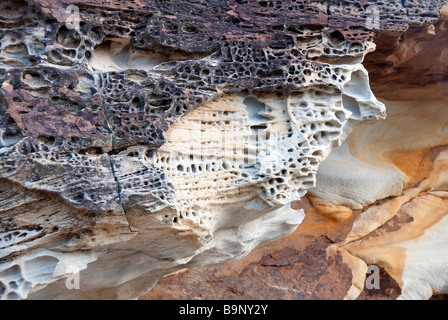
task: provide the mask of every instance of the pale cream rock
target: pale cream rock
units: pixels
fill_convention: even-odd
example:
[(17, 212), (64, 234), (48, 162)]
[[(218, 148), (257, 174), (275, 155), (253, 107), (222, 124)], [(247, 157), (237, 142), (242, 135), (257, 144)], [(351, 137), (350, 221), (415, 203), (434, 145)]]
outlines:
[[(353, 284), (345, 299), (356, 299), (364, 287), (367, 265), (376, 265), (385, 269), (400, 286), (402, 292), (398, 299), (428, 299), (435, 294), (446, 294), (448, 284), (446, 268), (447, 201), (448, 183), (448, 153), (443, 146), (448, 144), (446, 120), (447, 116), (446, 82), (395, 92), (383, 93), (381, 99), (388, 106), (388, 117), (370, 126), (364, 125), (358, 126), (342, 146), (334, 151), (321, 166), (317, 178), (317, 187), (310, 192), (312, 203), (328, 216), (335, 215), (338, 219), (342, 210), (346, 212), (344, 219), (352, 217), (352, 210), (365, 208), (354, 221), (351, 230), (343, 241), (334, 245), (331, 250), (339, 250), (353, 273)], [(347, 163), (352, 165), (351, 169), (347, 171)]]

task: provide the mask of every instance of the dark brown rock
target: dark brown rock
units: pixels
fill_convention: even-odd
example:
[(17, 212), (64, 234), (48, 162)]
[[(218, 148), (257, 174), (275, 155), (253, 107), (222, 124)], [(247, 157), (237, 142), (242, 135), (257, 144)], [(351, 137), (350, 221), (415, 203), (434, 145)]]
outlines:
[(199, 272), (186, 272), (162, 279), (143, 299), (217, 299), (268, 300), (332, 300), (343, 299), (351, 285), (351, 271), (342, 261), (342, 257), (338, 255), (334, 257), (327, 257), (326, 250), (331, 243), (327, 238), (321, 237), (307, 247), (303, 251), (287, 248), (265, 255), (258, 261), (250, 263), (236, 274), (220, 276), (221, 271), (219, 267), (208, 267)]

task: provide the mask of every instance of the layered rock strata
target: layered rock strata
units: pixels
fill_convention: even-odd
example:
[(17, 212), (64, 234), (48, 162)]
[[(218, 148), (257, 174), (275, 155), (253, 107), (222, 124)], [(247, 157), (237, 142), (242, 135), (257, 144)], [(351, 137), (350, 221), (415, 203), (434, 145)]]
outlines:
[[(365, 56), (375, 48), (373, 37), (376, 32), (403, 33), (409, 26), (436, 23), (442, 1), (395, 1), (387, 4), (365, 1), (169, 1), (124, 1), (8, 0), (0, 3), (0, 222), (0, 296), (5, 299), (95, 299), (121, 299), (134, 298), (149, 290), (160, 277), (184, 268), (239, 259), (259, 245), (290, 234), (303, 221), (303, 211), (291, 209), (290, 202), (301, 199), (315, 184), (319, 166), (358, 124), (385, 118), (385, 105), (377, 100), (370, 89), (368, 73), (362, 64)], [(69, 290), (66, 279), (74, 274), (80, 279), (79, 288)]]

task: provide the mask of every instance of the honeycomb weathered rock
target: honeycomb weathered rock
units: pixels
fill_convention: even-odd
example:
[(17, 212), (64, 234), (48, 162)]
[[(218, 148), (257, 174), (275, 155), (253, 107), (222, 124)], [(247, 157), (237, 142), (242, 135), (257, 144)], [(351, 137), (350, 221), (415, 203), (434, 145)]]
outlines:
[[(443, 1), (297, 1), (159, 1), (139, 0), (131, 1), (7, 0), (0, 3), (0, 211), (2, 244), (0, 272), (0, 296), (7, 298), (18, 297), (129, 298), (146, 291), (161, 276), (182, 267), (234, 259), (245, 254), (258, 244), (288, 234), (301, 222), (302, 214), (289, 209), (289, 203), (300, 198), (314, 183), (319, 164), (358, 122), (384, 118), (385, 107), (372, 94), (362, 62), (366, 54), (374, 50), (373, 34), (380, 30), (403, 32), (409, 25), (436, 22)], [(69, 291), (65, 286), (65, 270), (77, 250), (88, 258), (81, 264), (81, 289)], [(53, 270), (47, 277), (39, 277), (38, 270), (24, 275), (24, 263), (38, 260), (30, 265)], [(7, 284), (20, 275), (24, 280), (20, 290)], [(108, 271), (97, 275), (107, 264)]]

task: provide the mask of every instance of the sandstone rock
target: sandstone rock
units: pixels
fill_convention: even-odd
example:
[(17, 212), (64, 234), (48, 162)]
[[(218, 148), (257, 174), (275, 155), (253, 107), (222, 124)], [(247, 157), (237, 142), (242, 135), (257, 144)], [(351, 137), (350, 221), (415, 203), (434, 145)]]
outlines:
[[(221, 299), (428, 299), (433, 296), (447, 293), (445, 248), (444, 244), (446, 232), (447, 147), (446, 122), (446, 90), (439, 83), (419, 88), (399, 89), (403, 100), (399, 100), (395, 90), (393, 100), (388, 97), (378, 97), (388, 106), (388, 118), (376, 123), (357, 127), (339, 149), (335, 149), (319, 168), (316, 188), (312, 188), (304, 199), (294, 203), (293, 208), (304, 208), (305, 219), (295, 232), (285, 238), (257, 248), (246, 257), (238, 261), (217, 266), (195, 268), (161, 279), (153, 289), (140, 299), (196, 299), (200, 298)], [(380, 271), (380, 289), (366, 289), (368, 266), (377, 266)], [(275, 256), (278, 266), (268, 271), (267, 261), (272, 261)], [(319, 265), (314, 267), (310, 257), (318, 257)], [(347, 171), (348, 164), (357, 175)], [(329, 280), (321, 275), (333, 275)], [(415, 128), (410, 133), (408, 128)]]
[[(360, 270), (369, 255), (368, 247), (357, 246), (359, 240), (394, 216), (390, 211), (378, 215), (372, 225), (369, 211), (360, 212), (351, 232), (346, 221), (355, 221), (350, 213), (387, 196), (397, 196), (397, 207), (421, 192), (442, 192), (443, 179), (434, 178), (400, 196), (400, 183), (408, 177), (386, 160), (373, 189), (359, 196), (352, 188), (366, 184), (361, 171), (375, 172), (380, 163), (369, 164), (350, 149), (354, 142), (347, 141), (337, 154), (357, 165), (355, 174), (336, 178), (334, 170), (325, 170), (325, 160), (353, 130), (368, 132), (371, 124), (385, 117), (385, 107), (370, 90), (368, 73), (362, 64), (366, 55), (374, 50), (374, 32), (400, 34), (409, 27), (436, 24), (443, 1), (394, 1), (388, 4), (365, 1), (177, 1), (6, 0), (0, 4), (0, 229), (0, 296), (5, 299), (130, 299), (147, 292), (161, 277), (179, 270), (240, 259), (260, 245), (291, 234), (304, 219), (304, 211), (289, 204), (301, 200), (310, 189), (309, 197), (326, 222), (317, 228), (329, 229), (328, 220), (334, 221), (335, 235), (343, 224), (346, 236), (334, 241), (325, 233), (311, 239), (298, 239), (297, 249), (283, 249), (260, 259), (263, 269), (255, 265), (247, 269), (242, 279), (271, 276), (274, 281), (265, 283), (269, 289), (282, 282), (277, 266), (288, 266), (291, 275), (310, 271), (301, 263), (303, 259), (318, 270), (316, 277), (297, 282), (291, 293), (277, 287), (272, 294), (285, 298), (319, 298), (324, 290), (332, 292), (324, 298), (343, 298), (347, 291), (354, 297)], [(408, 282), (398, 279), (399, 270), (384, 268), (403, 288), (403, 296), (416, 294), (420, 287), (439, 284), (437, 277), (420, 279), (415, 269), (405, 269)], [(405, 68), (410, 57), (397, 50), (395, 59)], [(69, 288), (67, 280), (74, 274), (79, 278), (79, 288)], [(426, 32), (427, 37), (437, 36), (439, 24)], [(346, 179), (336, 196), (333, 182)], [(328, 284), (333, 274), (341, 274), (340, 283)], [(435, 236), (427, 235), (422, 245), (430, 246)], [(358, 148), (364, 148), (373, 141), (360, 140)], [(337, 215), (322, 207), (339, 207)], [(252, 297), (258, 291), (249, 289), (245, 294)], [(433, 167), (443, 169), (443, 161)], [(313, 190), (321, 170), (321, 180)], [(418, 249), (410, 259), (418, 259)], [(329, 244), (335, 250), (325, 252)], [(392, 180), (390, 187), (381, 185)]]
[[(238, 261), (217, 266), (193, 269), (161, 279), (143, 299), (190, 298), (278, 299), (420, 299), (439, 298), (446, 294), (446, 275), (444, 247), (446, 206), (445, 202), (446, 182), (445, 168), (447, 139), (446, 128), (446, 92), (444, 55), (447, 17), (442, 9), (441, 19), (434, 27), (435, 35), (427, 33), (426, 28), (412, 28), (399, 38), (395, 38), (396, 47), (391, 46), (392, 33), (381, 32), (376, 39), (378, 46), (376, 53), (367, 55), (365, 63), (373, 80), (373, 92), (387, 107), (387, 119), (371, 124), (358, 126), (349, 136), (319, 167), (316, 187), (308, 191), (307, 197), (292, 205), (296, 208), (304, 208), (306, 218), (293, 234), (273, 243), (257, 248), (248, 256)], [(311, 254), (318, 255), (323, 252), (312, 245), (324, 236), (328, 238), (326, 253), (320, 260), (330, 274), (334, 273), (334, 261), (339, 268), (331, 281), (319, 277), (321, 271), (317, 268), (304, 271), (289, 272), (301, 262), (305, 267)], [(281, 256), (286, 263), (276, 270), (277, 277), (275, 283), (281, 283), (282, 287), (276, 287), (264, 273), (265, 263), (272, 256)], [(368, 266), (377, 266), (380, 272), (380, 289), (367, 289)], [(296, 284), (311, 278), (315, 287), (329, 288), (335, 281), (337, 290), (330, 289), (320, 293), (313, 289), (308, 296), (301, 291), (305, 286)], [(399, 51), (415, 60), (405, 66), (394, 58)], [(199, 279), (208, 285), (202, 291), (194, 286)], [(251, 279), (244, 277), (249, 271), (256, 274)], [(302, 259), (293, 260), (302, 253)], [(353, 274), (347, 277), (347, 268)], [(421, 48), (417, 53), (412, 47)], [(396, 61), (387, 65), (387, 60)], [(384, 72), (386, 66), (390, 71)]]

